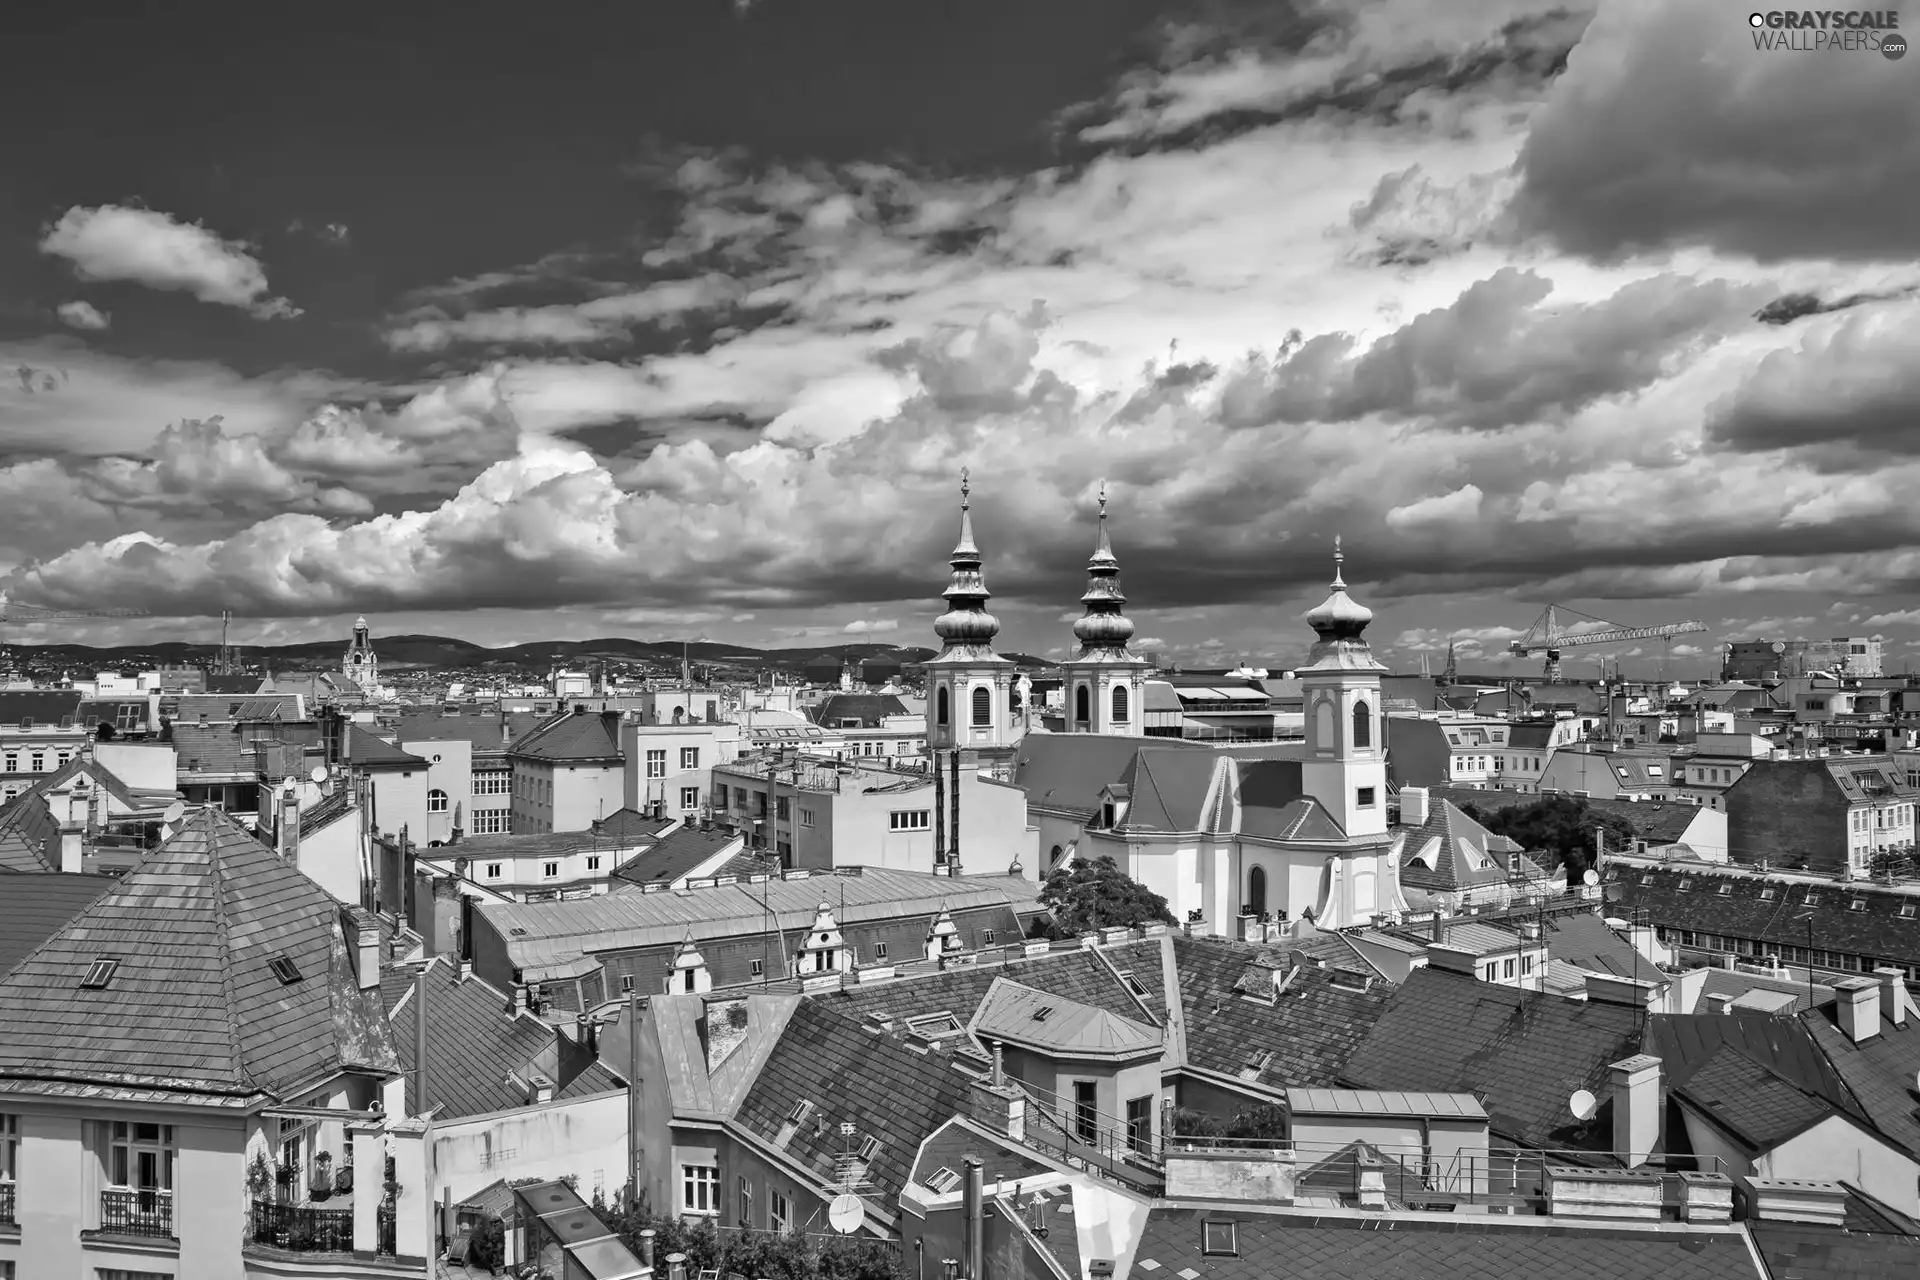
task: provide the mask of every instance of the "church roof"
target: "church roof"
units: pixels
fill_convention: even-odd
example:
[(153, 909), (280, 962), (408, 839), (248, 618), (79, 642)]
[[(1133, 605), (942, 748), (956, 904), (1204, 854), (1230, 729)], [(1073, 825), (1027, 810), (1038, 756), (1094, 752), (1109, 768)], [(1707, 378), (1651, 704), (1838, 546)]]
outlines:
[(1243, 806), (1240, 831), (1244, 835), (1286, 841), (1315, 842), (1338, 842), (1347, 840), (1347, 833), (1335, 818), (1315, 799), (1303, 796), (1277, 809)]
[(996, 978), (975, 1013), (969, 1030), (984, 1042), (1007, 1041), (1068, 1057), (1128, 1057), (1161, 1050), (1162, 1036), (1160, 1029), (1096, 1006), (1077, 1003), (1006, 978)]
[(350, 763), (356, 766), (393, 766), (404, 765), (425, 768), (429, 764), (424, 758), (417, 756), (357, 725), (351, 725), (348, 730), (347, 757)]

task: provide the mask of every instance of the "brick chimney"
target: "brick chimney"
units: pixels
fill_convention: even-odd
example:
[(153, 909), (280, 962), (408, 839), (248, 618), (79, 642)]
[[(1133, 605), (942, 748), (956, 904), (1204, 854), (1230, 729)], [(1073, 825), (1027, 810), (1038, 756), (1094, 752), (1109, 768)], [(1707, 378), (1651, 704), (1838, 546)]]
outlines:
[(1904, 1026), (1909, 1013), (1920, 1019), (1920, 1009), (1916, 1009), (1915, 1003), (1906, 983), (1903, 971), (1892, 967), (1875, 968), (1874, 973), (1882, 984), (1881, 999), (1883, 1015), (1895, 1026)]
[(1836, 1018), (1841, 1030), (1853, 1043), (1858, 1044), (1878, 1034), (1880, 1029), (1881, 984), (1872, 979), (1861, 977), (1851, 977), (1832, 983), (1837, 995)]
[(1398, 793), (1402, 826), (1415, 827), (1423, 826), (1428, 820), (1430, 814), (1428, 789), (1423, 787), (1402, 787)]
[(1628, 1169), (1643, 1165), (1659, 1141), (1661, 1126), (1661, 1059), (1643, 1053), (1609, 1065), (1613, 1086), (1613, 1147)]

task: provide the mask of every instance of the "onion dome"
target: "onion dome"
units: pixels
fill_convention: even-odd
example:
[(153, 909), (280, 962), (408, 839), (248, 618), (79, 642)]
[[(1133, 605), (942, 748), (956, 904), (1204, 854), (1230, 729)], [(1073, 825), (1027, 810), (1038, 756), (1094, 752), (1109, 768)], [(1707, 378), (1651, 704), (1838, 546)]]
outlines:
[(1336, 535), (1334, 555), (1335, 572), (1329, 597), (1319, 606), (1307, 614), (1305, 619), (1318, 635), (1321, 642), (1358, 641), (1373, 617), (1372, 612), (1352, 599), (1347, 593), (1341, 570), (1344, 557), (1340, 549), (1340, 539)]
[(1083, 659), (1102, 654), (1115, 657), (1128, 657), (1125, 646), (1134, 633), (1134, 625), (1122, 612), (1125, 600), (1119, 579), (1120, 568), (1111, 546), (1107, 523), (1107, 498), (1103, 482), (1099, 497), (1099, 530), (1096, 548), (1088, 563), (1089, 586), (1081, 598), (1087, 613), (1073, 624), (1073, 633), (1082, 645), (1079, 657)]
[(961, 528), (959, 540), (951, 556), (952, 581), (943, 595), (949, 609), (934, 622), (934, 630), (949, 650), (959, 647), (987, 648), (999, 631), (999, 621), (984, 608), (990, 597), (982, 572), (983, 558), (975, 542), (970, 515), (970, 482), (968, 472), (963, 468), (961, 490)]

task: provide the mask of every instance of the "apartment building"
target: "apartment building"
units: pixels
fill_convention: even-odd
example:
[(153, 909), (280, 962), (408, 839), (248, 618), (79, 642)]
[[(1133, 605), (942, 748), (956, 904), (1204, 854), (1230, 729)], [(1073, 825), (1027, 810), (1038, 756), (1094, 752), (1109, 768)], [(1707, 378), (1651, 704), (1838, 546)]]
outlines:
[(1753, 761), (1724, 794), (1731, 860), (1744, 865), (1804, 870), (1832, 877), (1865, 875), (1878, 853), (1913, 848), (1916, 803), (1920, 803), (1920, 788), (1913, 785), (1903, 764), (1892, 756), (1815, 754)]
[(615, 869), (652, 846), (664, 833), (675, 829), (678, 820), (623, 809), (589, 825), (585, 830), (467, 837), (428, 856), (432, 870), (453, 874), (512, 901), (537, 902), (607, 893)]
[(624, 808), (625, 764), (621, 746), (622, 713), (610, 711), (592, 712), (582, 709), (554, 718), (514, 742), (506, 752), (512, 768), (512, 824), (515, 834), (580, 831)]
[(79, 753), (81, 745), (94, 739), (103, 723), (113, 730), (109, 737), (142, 734), (149, 728), (149, 700), (144, 696), (90, 700), (77, 690), (0, 690), (0, 802), (13, 798), (46, 775), (63, 767)]
[(619, 723), (620, 752), (623, 758), (622, 791), (624, 807), (644, 811), (658, 810), (670, 816), (684, 817), (698, 813), (707, 805), (711, 770), (735, 760), (741, 752), (742, 727), (730, 722), (687, 721), (663, 723), (632, 717)]

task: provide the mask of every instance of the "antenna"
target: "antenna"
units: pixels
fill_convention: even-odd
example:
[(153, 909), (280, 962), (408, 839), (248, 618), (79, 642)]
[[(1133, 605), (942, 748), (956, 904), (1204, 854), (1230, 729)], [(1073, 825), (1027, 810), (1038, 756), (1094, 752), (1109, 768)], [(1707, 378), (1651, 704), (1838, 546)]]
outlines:
[(1585, 1089), (1578, 1089), (1571, 1094), (1568, 1101), (1568, 1107), (1575, 1119), (1582, 1122), (1590, 1121), (1597, 1112), (1597, 1099), (1593, 1093)]

